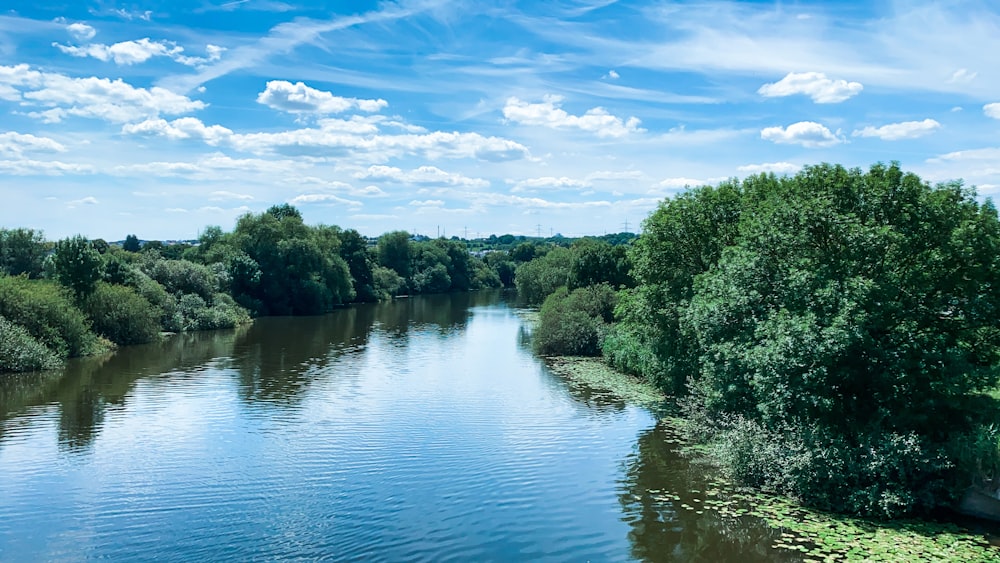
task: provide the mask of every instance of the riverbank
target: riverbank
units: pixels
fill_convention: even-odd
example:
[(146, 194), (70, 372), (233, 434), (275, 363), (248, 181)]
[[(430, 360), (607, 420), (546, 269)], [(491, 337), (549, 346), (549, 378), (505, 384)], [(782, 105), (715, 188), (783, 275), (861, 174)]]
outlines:
[[(889, 521), (868, 520), (824, 512), (803, 507), (792, 499), (771, 495), (735, 485), (722, 475), (710, 445), (693, 443), (684, 436), (683, 423), (668, 408), (669, 398), (654, 386), (612, 369), (599, 358), (554, 356), (543, 358), (546, 365), (554, 372), (564, 377), (569, 385), (583, 385), (610, 393), (623, 401), (651, 410), (668, 429), (669, 440), (678, 453), (687, 457), (693, 465), (704, 466), (705, 471), (720, 474), (704, 491), (673, 491), (668, 487), (647, 489), (648, 502), (677, 511), (690, 511), (699, 515), (711, 514), (736, 528), (746, 525), (746, 519), (758, 519), (775, 533), (772, 548), (800, 556), (802, 561), (942, 561), (986, 562), (1000, 560), (1000, 537), (978, 532), (955, 523), (913, 519)], [(528, 311), (522, 318), (529, 323), (538, 318)]]

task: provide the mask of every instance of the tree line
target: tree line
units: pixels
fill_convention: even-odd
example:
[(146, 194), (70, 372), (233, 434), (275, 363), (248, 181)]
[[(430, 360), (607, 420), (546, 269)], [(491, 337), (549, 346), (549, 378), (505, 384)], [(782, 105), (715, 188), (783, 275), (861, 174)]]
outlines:
[(584, 278), (571, 273), (579, 258), (551, 254), (517, 268), (517, 286), (543, 308), (534, 343), (541, 353), (602, 355), (610, 365), (647, 380), (677, 398), (693, 437), (708, 444), (726, 471), (742, 483), (791, 495), (815, 507), (878, 517), (895, 517), (955, 504), (970, 486), (994, 490), (1000, 483), (1000, 409), (997, 404), (1000, 357), (1000, 224), (992, 202), (979, 203), (974, 190), (956, 182), (931, 185), (893, 163), (862, 170), (822, 164), (788, 177), (763, 174), (696, 188), (665, 200), (643, 223), (643, 233), (625, 252), (626, 270), (610, 264), (601, 267), (604, 277)]
[(128, 235), (121, 246), (77, 236), (51, 242), (41, 232), (30, 228), (0, 229), (0, 372), (27, 371), (58, 367), (67, 358), (106, 352), (115, 346), (149, 342), (164, 333), (235, 327), (261, 315), (309, 315), (325, 313), (345, 304), (383, 300), (397, 295), (452, 292), (512, 286), (515, 266), (534, 256), (534, 246), (511, 234), (480, 241), (491, 250), (480, 257), (470, 253), (465, 241), (454, 239), (420, 239), (402, 231), (386, 233), (373, 245), (356, 230), (324, 225), (306, 226), (298, 209), (286, 204), (240, 217), (231, 233), (214, 226), (206, 228), (195, 244), (166, 245), (155, 240), (142, 244), (136, 235)]

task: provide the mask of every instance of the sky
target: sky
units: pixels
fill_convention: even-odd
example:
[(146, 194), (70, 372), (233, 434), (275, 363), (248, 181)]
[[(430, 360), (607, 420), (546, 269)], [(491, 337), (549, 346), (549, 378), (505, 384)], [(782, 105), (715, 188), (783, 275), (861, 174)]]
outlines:
[(762, 172), (791, 175), (806, 165), (825, 162), (865, 168), (874, 163), (895, 161), (932, 183), (961, 179), (986, 199), (1000, 192), (1000, 2), (981, 0), (870, 2), (826, 1), (689, 2), (589, 0), (533, 1), (423, 0), (388, 2), (297, 0), (77, 0), (65, 3), (0, 0), (0, 228), (40, 228), (50, 240), (81, 234), (92, 238), (191, 239), (212, 224), (231, 231), (238, 216), (284, 203), (295, 205), (309, 224), (339, 225), (371, 236), (400, 229), (420, 234), (471, 237), (505, 234), (581, 236), (640, 230), (642, 221), (663, 199), (693, 187)]

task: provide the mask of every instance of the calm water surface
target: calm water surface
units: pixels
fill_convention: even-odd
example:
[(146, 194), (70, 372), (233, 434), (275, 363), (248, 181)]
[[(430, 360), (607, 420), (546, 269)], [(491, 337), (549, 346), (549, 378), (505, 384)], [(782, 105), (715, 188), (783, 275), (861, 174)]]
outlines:
[(708, 475), (677, 457), (669, 432), (648, 411), (621, 403), (605, 393), (562, 380), (530, 353), (527, 329), (498, 292), (415, 298), (347, 309), (322, 317), (261, 319), (245, 329), (177, 336), (157, 344), (127, 348), (108, 358), (74, 361), (62, 372), (0, 378), (0, 561), (150, 560), (189, 561), (303, 559), (310, 560), (466, 561), (777, 560), (790, 555), (767, 551), (774, 534), (752, 519), (723, 521), (709, 512), (701, 515), (656, 498), (649, 490), (704, 491)]

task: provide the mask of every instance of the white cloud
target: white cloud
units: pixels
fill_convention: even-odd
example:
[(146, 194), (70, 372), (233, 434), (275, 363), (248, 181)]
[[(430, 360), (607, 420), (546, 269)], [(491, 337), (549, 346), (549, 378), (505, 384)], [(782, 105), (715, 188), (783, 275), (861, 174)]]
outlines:
[(932, 119), (925, 119), (921, 121), (911, 121), (889, 124), (879, 127), (868, 126), (860, 130), (855, 130), (851, 136), (870, 137), (875, 137), (889, 141), (919, 138), (932, 133), (941, 127), (940, 123)]
[(253, 200), (254, 196), (247, 194), (236, 193), (230, 191), (220, 190), (218, 191), (214, 191), (210, 193), (210, 200), (214, 201), (231, 200)]
[(857, 95), (863, 90), (863, 85), (858, 82), (849, 82), (845, 80), (830, 80), (824, 73), (812, 72), (799, 73), (791, 72), (778, 82), (765, 84), (758, 89), (758, 93), (766, 97), (783, 97), (798, 94), (808, 95), (816, 103), (839, 103)]
[(301, 82), (293, 84), (287, 81), (280, 80), (268, 81), (265, 90), (258, 94), (257, 101), (271, 108), (291, 113), (303, 113), (324, 114), (339, 113), (354, 109), (370, 113), (379, 111), (389, 104), (383, 99), (372, 100), (368, 99), (347, 98), (336, 96), (329, 92), (315, 89), (308, 86)]
[(92, 165), (54, 161), (43, 161), (28, 159), (21, 159), (17, 160), (0, 160), (0, 173), (22, 176), (42, 175), (53, 176), (60, 176), (68, 174), (92, 174), (97, 171)]
[(122, 134), (128, 134), (154, 136), (161, 136), (176, 140), (185, 139), (200, 139), (210, 145), (215, 146), (223, 142), (232, 136), (233, 132), (229, 129), (218, 125), (206, 126), (201, 120), (191, 117), (184, 117), (168, 122), (162, 118), (149, 119), (139, 123), (125, 124), (122, 129)]
[(109, 170), (110, 173), (121, 176), (141, 176), (184, 177), (204, 179), (224, 179), (231, 180), (235, 176), (259, 176), (263, 174), (285, 177), (310, 167), (312, 164), (289, 160), (241, 159), (235, 159), (220, 153), (215, 153), (200, 158), (194, 161), (170, 162), (163, 161), (117, 166)]
[(463, 186), (470, 188), (484, 188), (489, 187), (489, 182), (479, 178), (471, 178), (460, 174), (450, 173), (433, 166), (421, 166), (408, 172), (399, 168), (381, 165), (372, 165), (365, 171), (354, 174), (354, 178), (373, 180), (379, 180), (406, 183), (433, 185)]
[(616, 80), (620, 77), (619, 73), (613, 69), (608, 71), (609, 72), (602, 77), (606, 79)]
[(540, 188), (559, 189), (585, 188), (590, 187), (590, 183), (586, 181), (571, 178), (563, 176), (564, 177), (544, 177), (530, 178), (514, 182), (514, 187), (510, 190), (515, 193), (520, 192), (533, 191)]
[(586, 182), (599, 181), (632, 180), (636, 180), (643, 177), (643, 172), (636, 170), (616, 171), (604, 170), (593, 172), (587, 175)]
[(142, 39), (125, 41), (109, 45), (97, 43), (80, 46), (66, 45), (52, 42), (52, 46), (57, 48), (63, 53), (77, 57), (91, 57), (105, 62), (112, 61), (119, 65), (132, 65), (142, 63), (154, 57), (167, 57), (179, 63), (189, 66), (196, 66), (219, 60), (225, 48), (210, 44), (206, 46), (206, 57), (194, 57), (183, 55), (184, 48), (171, 41), (154, 41), (147, 37)]
[(206, 57), (196, 57), (181, 55), (179, 52), (173, 56), (174, 60), (187, 66), (200, 66), (208, 63), (217, 61), (221, 59), (222, 55), (227, 49), (223, 47), (211, 44), (207, 44), (205, 49), (206, 53)]
[(601, 137), (623, 137), (631, 133), (637, 133), (645, 130), (639, 127), (640, 120), (634, 116), (624, 120), (607, 112), (604, 108), (598, 107), (587, 110), (582, 116), (572, 115), (560, 108), (563, 97), (554, 95), (546, 95), (542, 103), (532, 103), (523, 101), (515, 97), (508, 98), (503, 109), (504, 119), (526, 125), (544, 126), (555, 129), (566, 128), (573, 128), (595, 133)]
[(286, 132), (238, 134), (232, 136), (231, 141), (235, 148), (259, 154), (279, 153), (300, 155), (331, 156), (346, 153), (367, 157), (380, 161), (406, 156), (420, 156), (430, 158), (475, 158), (487, 161), (504, 161), (528, 158), (530, 154), (526, 147), (514, 141), (497, 137), (486, 137), (476, 133), (444, 132), (440, 131), (422, 134), (360, 136), (313, 128), (305, 128)]
[(93, 27), (84, 23), (73, 23), (66, 26), (66, 30), (78, 41), (83, 41), (92, 39), (97, 33)]
[(445, 205), (445, 202), (442, 200), (413, 200), (409, 202), (409, 206), (422, 207), (441, 207)]
[(341, 204), (353, 207), (359, 207), (363, 205), (362, 202), (350, 200), (328, 193), (316, 193), (312, 194), (301, 194), (287, 201), (293, 205), (316, 204)]
[(706, 181), (692, 178), (680, 177), (673, 178), (667, 178), (655, 184), (657, 188), (674, 189), (679, 189), (694, 186), (700, 186), (706, 184)]
[(996, 119), (1000, 119), (1000, 103), (990, 103), (983, 106), (983, 111), (986, 116)]
[(805, 121), (792, 124), (785, 128), (779, 126), (762, 129), (760, 134), (761, 138), (778, 144), (797, 144), (809, 148), (816, 148), (832, 146), (846, 142), (841, 136), (832, 132), (821, 124), (809, 121)]
[(167, 114), (180, 114), (205, 108), (204, 103), (159, 87), (137, 88), (119, 79), (113, 80), (98, 77), (74, 78), (62, 74), (34, 71), (28, 65), (0, 66), (0, 98), (17, 101), (23, 106), (47, 108), (40, 111), (28, 112), (30, 116), (52, 123), (60, 122), (68, 115), (102, 119), (114, 122), (125, 122)]
[(81, 205), (96, 205), (100, 203), (94, 196), (88, 196), (83, 198), (67, 202), (66, 205), (71, 208), (77, 207)]
[(119, 65), (131, 65), (140, 63), (157, 56), (164, 56), (173, 57), (184, 50), (175, 44), (163, 41), (151, 41), (148, 37), (137, 40), (132, 40), (116, 43), (112, 45), (96, 44), (91, 44), (84, 46), (72, 46), (53, 43), (54, 47), (66, 54), (77, 57), (91, 57), (105, 62), (112, 60)]
[(951, 152), (928, 160), (928, 162), (955, 161), (976, 161), (980, 160), (993, 161), (1000, 161), (1000, 148), (982, 148)]
[(966, 84), (971, 82), (978, 76), (978, 72), (971, 72), (964, 68), (962, 68), (954, 72), (947, 82), (950, 83), (962, 83)]
[(794, 174), (800, 170), (801, 166), (792, 163), (784, 162), (777, 162), (773, 163), (767, 163), (738, 166), (736, 170), (749, 174), (769, 173), (782, 174)]
[(30, 134), (22, 134), (10, 131), (8, 132), (0, 133), (0, 156), (11, 157), (19, 157), (27, 152), (59, 153), (67, 150), (63, 145), (52, 139), (45, 137), (40, 137)]

